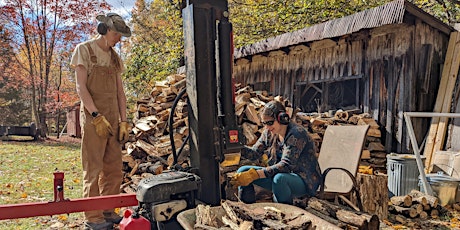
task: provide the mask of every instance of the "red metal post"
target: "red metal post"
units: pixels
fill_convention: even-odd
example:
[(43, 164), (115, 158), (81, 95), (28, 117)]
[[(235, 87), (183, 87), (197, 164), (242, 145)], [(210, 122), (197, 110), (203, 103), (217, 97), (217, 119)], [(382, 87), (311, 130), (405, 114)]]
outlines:
[(54, 174), (54, 200), (55, 202), (64, 201), (64, 172), (56, 172), (52, 173)]

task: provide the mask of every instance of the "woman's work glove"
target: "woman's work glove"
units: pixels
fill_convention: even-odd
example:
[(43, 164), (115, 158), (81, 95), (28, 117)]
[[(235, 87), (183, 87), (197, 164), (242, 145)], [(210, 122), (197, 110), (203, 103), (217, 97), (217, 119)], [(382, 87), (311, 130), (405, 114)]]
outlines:
[(119, 123), (119, 135), (118, 139), (120, 142), (124, 142), (128, 140), (129, 132), (129, 127), (127, 122), (123, 121)]
[(261, 162), (262, 166), (267, 167), (268, 165), (269, 159), (267, 154), (263, 154), (261, 158)]
[(108, 135), (113, 135), (113, 132), (112, 127), (105, 117), (106, 116), (101, 115), (93, 119), (92, 124), (95, 125), (97, 135), (104, 138), (108, 138), (110, 136)]
[(259, 176), (257, 172), (254, 168), (252, 168), (247, 171), (235, 174), (231, 179), (230, 183), (234, 186), (246, 186), (253, 182), (254, 180), (259, 179)]

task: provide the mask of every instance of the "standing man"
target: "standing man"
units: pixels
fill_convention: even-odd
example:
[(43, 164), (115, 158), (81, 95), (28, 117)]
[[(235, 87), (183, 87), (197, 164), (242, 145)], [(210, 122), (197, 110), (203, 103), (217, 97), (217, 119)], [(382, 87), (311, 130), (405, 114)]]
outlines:
[[(126, 112), (126, 97), (123, 89), (121, 77), (124, 67), (119, 55), (112, 48), (120, 41), (122, 36), (128, 37), (132, 35), (130, 29), (119, 14), (110, 13), (106, 15), (99, 15), (95, 18), (100, 22), (97, 28), (99, 35), (94, 39), (78, 44), (72, 55), (71, 64), (76, 74), (76, 89), (81, 101), (80, 118), (82, 131), (81, 157), (83, 169), (83, 197), (90, 197), (119, 194), (122, 177), (121, 143), (128, 139), (128, 128)], [(115, 213), (113, 209), (109, 210), (85, 211), (85, 229), (112, 229), (114, 224), (118, 224), (122, 218)]]

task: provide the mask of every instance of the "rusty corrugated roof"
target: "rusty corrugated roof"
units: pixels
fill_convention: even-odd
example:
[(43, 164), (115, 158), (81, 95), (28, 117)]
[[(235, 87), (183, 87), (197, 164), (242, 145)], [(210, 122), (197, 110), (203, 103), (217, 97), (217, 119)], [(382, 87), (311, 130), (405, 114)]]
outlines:
[(235, 59), (270, 51), (302, 43), (342, 36), (356, 32), (362, 29), (374, 28), (386, 25), (403, 23), (403, 19), (406, 11), (445, 33), (449, 34), (453, 29), (433, 16), (425, 12), (411, 3), (404, 0), (396, 0), (380, 6), (366, 10), (344, 17), (318, 24), (296, 31), (269, 38), (259, 42), (239, 48), (235, 49), (234, 55)]

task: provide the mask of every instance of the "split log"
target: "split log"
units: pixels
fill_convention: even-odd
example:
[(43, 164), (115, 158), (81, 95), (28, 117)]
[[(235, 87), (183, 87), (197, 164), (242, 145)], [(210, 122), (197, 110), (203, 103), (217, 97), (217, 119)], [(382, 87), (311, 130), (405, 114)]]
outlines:
[(390, 202), (394, 205), (397, 206), (406, 207), (410, 207), (412, 204), (412, 197), (408, 195), (404, 196), (394, 196), (390, 198)]
[(171, 84), (171, 89), (176, 95), (179, 94), (180, 90), (185, 87), (186, 83), (186, 79), (185, 78), (177, 82), (172, 85)]
[(226, 216), (224, 216), (223, 215), (222, 220), (224, 224), (229, 226), (231, 228), (229, 229), (235, 230), (239, 230), (239, 226), (238, 223), (233, 222), (231, 219)]
[(433, 208), (436, 208), (438, 206), (438, 202), (439, 202), (437, 197), (425, 194), (417, 190), (412, 190), (408, 195), (412, 197), (413, 198), (425, 197), (425, 200), (426, 198), (428, 204)]
[(305, 210), (312, 214), (319, 217), (324, 220), (334, 225), (343, 229), (348, 229), (349, 225), (330, 216), (322, 213), (314, 209), (306, 207)]
[(410, 207), (412, 208), (417, 211), (415, 212), (418, 214), (420, 214), (423, 210), (423, 205), (421, 204), (414, 204)]
[(344, 121), (348, 121), (349, 116), (348, 112), (344, 111), (337, 111), (334, 116), (335, 119), (338, 120)]
[(249, 120), (254, 123), (260, 126), (262, 125), (258, 115), (258, 113), (254, 105), (252, 104), (248, 104), (246, 107), (245, 114), (248, 119)]
[(232, 222), (238, 223), (242, 223), (245, 221), (250, 221), (255, 225), (259, 226), (264, 229), (265, 228), (277, 230), (277, 229), (281, 230), (300, 229), (312, 229), (311, 220), (304, 218), (302, 218), (303, 214), (299, 215), (292, 216), (285, 213), (273, 207), (255, 208), (251, 208), (247, 205), (243, 203), (230, 201), (227, 200), (221, 204), (221, 205), (227, 213)]
[(142, 173), (150, 173), (156, 175), (162, 173), (163, 169), (163, 166), (161, 162), (154, 162), (156, 163), (148, 162), (144, 162), (146, 163), (139, 164), (138, 169), (139, 172)]
[(380, 152), (385, 151), (385, 147), (381, 143), (377, 142), (372, 142), (368, 144), (367, 149), (372, 152)]
[(373, 118), (368, 118), (364, 117), (358, 120), (358, 125), (369, 125), (371, 129), (378, 129), (381, 127), (378, 124)]
[(223, 228), (218, 228), (214, 227), (201, 224), (195, 224), (194, 226), (194, 230), (219, 230)]
[(390, 212), (397, 214), (401, 214), (407, 217), (413, 218), (417, 217), (418, 214), (416, 209), (414, 208), (408, 207), (404, 207), (392, 205), (389, 207)]
[(142, 140), (137, 140), (136, 145), (138, 147), (144, 150), (148, 155), (155, 156), (161, 156), (158, 152), (156, 148), (152, 145)]
[(455, 209), (453, 210), (460, 211), (460, 203), (455, 203), (451, 206)]
[(243, 221), (245, 222), (241, 223), (238, 230), (253, 230), (254, 228), (254, 223), (250, 221)]
[(246, 123), (243, 123), (242, 127), (244, 136), (246, 137), (246, 144), (250, 146), (256, 143), (256, 142), (258, 138), (254, 133), (255, 133), (253, 129), (250, 124)]
[(326, 215), (332, 216), (343, 222), (353, 226), (359, 227), (357, 228), (362, 229), (378, 229), (380, 224), (379, 219), (377, 215), (371, 215), (364, 213), (351, 210), (346, 210), (345, 207), (341, 207), (338, 205), (333, 204), (326, 201), (322, 200), (312, 197), (308, 202), (308, 207), (312, 209), (316, 210)]
[(426, 211), (430, 211), (431, 210), (431, 206), (427, 203), (426, 205), (423, 205), (423, 210)]
[(199, 204), (195, 209), (196, 220), (196, 224), (209, 226), (212, 227), (220, 227), (219, 223), (218, 222), (218, 218), (215, 213), (211, 211), (211, 207), (209, 205), (205, 205)]
[(439, 211), (436, 209), (432, 209), (430, 212), (431, 219), (432, 218), (434, 218), (435, 219), (439, 217)]
[(404, 225), (405, 223), (406, 225), (407, 220), (404, 216), (400, 215), (396, 215), (395, 218), (396, 221)]
[(428, 217), (428, 213), (424, 211), (423, 211), (419, 214), (419, 218), (423, 219), (427, 219)]

